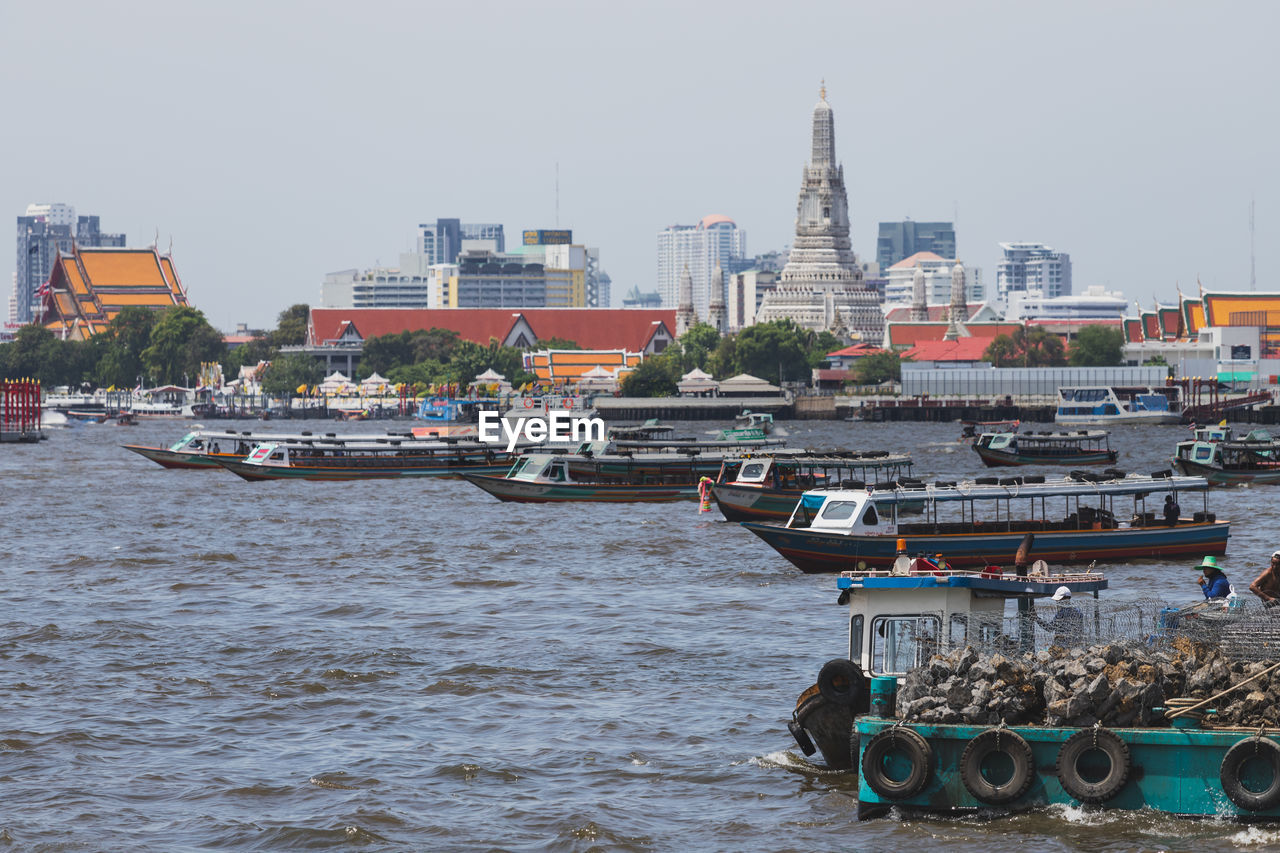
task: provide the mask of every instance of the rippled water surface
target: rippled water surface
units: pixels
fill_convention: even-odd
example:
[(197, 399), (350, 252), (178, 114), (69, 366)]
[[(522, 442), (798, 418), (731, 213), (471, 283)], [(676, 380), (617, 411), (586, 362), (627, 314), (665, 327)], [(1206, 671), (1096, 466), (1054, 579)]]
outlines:
[[(614, 506), (502, 504), (462, 481), (423, 480), (359, 483), (248, 483), (223, 472), (167, 471), (120, 448), (119, 443), (170, 444), (189, 423), (58, 429), (40, 446), (0, 446), (4, 515), (0, 557), (5, 606), (0, 631), (0, 842), (24, 850), (314, 849), (893, 849), (915, 844), (956, 850), (1075, 849), (1224, 849), (1280, 846), (1280, 830), (1209, 821), (1055, 808), (997, 820), (855, 820), (855, 777), (821, 771), (802, 760), (785, 727), (797, 695), (846, 643), (833, 577), (801, 575), (746, 531), (688, 503)], [(792, 445), (911, 450), (922, 476), (973, 475), (981, 466), (954, 424), (786, 423)], [(1234, 521), (1225, 569), (1242, 591), (1280, 541), (1279, 486), (1214, 491), (1211, 508)], [(1188, 563), (1107, 566), (1114, 597), (1155, 595), (1189, 601), (1200, 595)], [(1121, 428), (1112, 435), (1124, 470), (1157, 470), (1185, 429)]]

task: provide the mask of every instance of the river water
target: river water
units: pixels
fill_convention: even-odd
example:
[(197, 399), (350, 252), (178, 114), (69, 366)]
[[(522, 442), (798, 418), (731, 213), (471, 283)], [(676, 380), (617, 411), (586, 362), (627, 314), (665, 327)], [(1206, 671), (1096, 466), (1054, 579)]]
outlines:
[[(120, 443), (171, 444), (190, 423), (62, 428), (38, 446), (0, 446), (5, 524), (0, 553), (5, 610), (0, 633), (0, 843), (21, 850), (350, 849), (373, 850), (768, 850), (897, 849), (916, 844), (960, 850), (1151, 849), (1219, 850), (1280, 845), (1280, 830), (1140, 813), (1053, 808), (991, 821), (896, 818), (858, 823), (855, 776), (819, 771), (802, 759), (785, 727), (796, 697), (847, 644), (833, 577), (802, 575), (751, 534), (690, 502), (661, 505), (517, 505), (501, 503), (462, 481), (418, 479), (367, 483), (246, 482), (224, 472), (166, 470), (119, 447)], [(791, 445), (911, 450), (924, 477), (978, 475), (982, 467), (953, 424), (785, 423)], [(1242, 592), (1280, 542), (1278, 486), (1214, 491), (1210, 509), (1234, 521), (1225, 570)], [(1200, 596), (1190, 564), (1149, 562), (1107, 567), (1112, 598), (1158, 596), (1187, 603)], [(1157, 471), (1186, 430), (1178, 427), (1117, 428), (1112, 437), (1124, 471)], [(367, 433), (387, 423), (334, 426)], [(703, 432), (708, 424), (685, 424), (680, 434)]]

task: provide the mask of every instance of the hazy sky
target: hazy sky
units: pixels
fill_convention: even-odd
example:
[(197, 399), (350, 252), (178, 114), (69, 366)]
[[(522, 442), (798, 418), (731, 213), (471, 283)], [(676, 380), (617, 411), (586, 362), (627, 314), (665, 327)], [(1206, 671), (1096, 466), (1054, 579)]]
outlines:
[[(993, 285), (998, 241), (1039, 240), (1073, 256), (1075, 290), (1102, 283), (1148, 305), (1183, 288), (1249, 289), (1249, 204), (1255, 198), (1258, 289), (1280, 290), (1279, 3), (696, 2), (294, 2), (0, 3), (1, 210), (11, 224), (30, 202), (65, 202), (140, 246), (169, 243), (190, 298), (217, 327), (272, 326), (279, 311), (296, 301), (316, 304), (325, 272), (396, 262), (413, 244), (416, 224), (446, 217), (505, 224), (510, 246), (524, 227), (572, 227), (576, 240), (599, 248), (616, 300), (634, 285), (655, 288), (657, 231), (713, 213), (725, 213), (745, 229), (751, 254), (789, 246), (813, 107), (825, 78), (848, 188), (854, 249), (872, 260), (878, 220), (956, 220), (959, 255)], [(16, 259), (2, 251), (6, 296)]]

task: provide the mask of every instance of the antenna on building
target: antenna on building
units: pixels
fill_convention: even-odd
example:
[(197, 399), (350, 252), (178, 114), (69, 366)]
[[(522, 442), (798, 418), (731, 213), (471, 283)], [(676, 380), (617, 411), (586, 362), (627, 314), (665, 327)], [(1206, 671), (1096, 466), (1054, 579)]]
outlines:
[(558, 230), (559, 227), (559, 164), (557, 160), (555, 167), (555, 225)]
[(1251, 197), (1249, 217), (1250, 241), (1250, 291), (1256, 290), (1255, 242), (1255, 200)]

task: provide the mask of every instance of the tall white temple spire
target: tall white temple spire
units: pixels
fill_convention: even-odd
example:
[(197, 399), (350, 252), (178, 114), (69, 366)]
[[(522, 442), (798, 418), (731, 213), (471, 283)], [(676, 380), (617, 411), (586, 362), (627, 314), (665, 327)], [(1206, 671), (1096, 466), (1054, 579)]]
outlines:
[(848, 204), (842, 168), (836, 160), (833, 110), (827, 101), (825, 84), (820, 91), (820, 100), (813, 110), (811, 157), (804, 170), (797, 204), (796, 233), (788, 261), (781, 274), (778, 287), (766, 296), (756, 318), (760, 323), (789, 317), (800, 326), (817, 331), (829, 329), (836, 316), (836, 309), (854, 337), (864, 340), (879, 340), (883, 333), (883, 315), (876, 295), (864, 286), (862, 272), (850, 242)]

